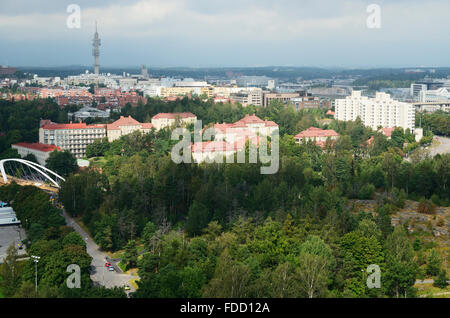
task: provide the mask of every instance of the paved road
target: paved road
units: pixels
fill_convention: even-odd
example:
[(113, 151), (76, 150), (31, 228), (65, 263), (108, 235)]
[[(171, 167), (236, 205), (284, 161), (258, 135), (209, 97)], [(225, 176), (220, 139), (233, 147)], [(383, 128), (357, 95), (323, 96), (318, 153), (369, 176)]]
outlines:
[[(12, 243), (16, 244), (17, 249), (17, 244), (24, 240), (26, 236), (25, 231), (21, 227), (17, 226), (0, 226), (0, 263), (2, 263), (4, 258), (7, 254), (7, 249)], [(18, 255), (26, 254), (25, 246), (23, 249), (18, 249)]]
[[(416, 280), (415, 284), (421, 285), (426, 284), (433, 284), (434, 282), (434, 280), (432, 279), (427, 279), (425, 280)], [(448, 281), (447, 281), (450, 285), (450, 280)]]
[(429, 147), (430, 155), (432, 157), (436, 156), (438, 154), (443, 154), (450, 153), (450, 138), (438, 136), (433, 137), (438, 140), (440, 144), (437, 146), (432, 147), (434, 146)]
[(72, 227), (78, 233), (83, 237), (86, 243), (87, 253), (92, 257), (91, 270), (91, 278), (94, 283), (110, 288), (117, 286), (119, 287), (128, 284), (131, 289), (129, 292), (133, 292), (134, 290), (133, 286), (128, 282), (139, 277), (135, 276), (123, 274), (118, 266), (112, 262), (115, 268), (115, 271), (110, 271), (105, 267), (105, 263), (110, 260), (106, 254), (101, 251), (99, 247), (85, 231), (63, 210), (63, 215), (66, 220), (67, 225)]

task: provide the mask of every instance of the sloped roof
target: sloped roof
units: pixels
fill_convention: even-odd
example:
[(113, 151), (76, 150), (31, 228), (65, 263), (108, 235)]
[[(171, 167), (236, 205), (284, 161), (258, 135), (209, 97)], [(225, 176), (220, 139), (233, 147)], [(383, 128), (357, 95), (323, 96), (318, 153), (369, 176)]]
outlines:
[(252, 115), (246, 114), (244, 118), (243, 118), (234, 124), (242, 123), (243, 124), (250, 124), (261, 123), (265, 123), (265, 121), (264, 121), (258, 117), (254, 114)]
[(184, 112), (182, 113), (160, 113), (154, 116), (152, 119), (162, 119), (160, 118), (174, 119), (178, 117), (181, 118), (190, 118), (195, 117), (197, 116), (190, 112)]
[(69, 129), (73, 129), (100, 128), (105, 128), (105, 125), (88, 125), (85, 123), (78, 123), (62, 124), (58, 124), (53, 123), (49, 124), (42, 126), (43, 129), (48, 130), (52, 130)]
[(113, 124), (108, 124), (107, 127), (108, 130), (116, 130), (123, 126), (138, 126), (142, 124), (130, 116), (127, 117), (121, 116), (120, 119), (112, 123)]
[(393, 128), (383, 128), (381, 129), (383, 134), (387, 137), (389, 138), (391, 137), (393, 132), (395, 131), (395, 127), (391, 127)]
[(267, 121), (263, 120), (254, 114), (252, 115), (246, 114), (245, 117), (238, 121), (234, 123), (226, 123), (218, 124), (218, 123), (214, 125), (214, 129), (224, 131), (229, 128), (245, 128), (250, 124), (263, 124), (267, 127), (279, 127), (277, 126), (279, 125), (272, 121)]
[(19, 143), (14, 144), (11, 146), (16, 146), (24, 148), (26, 148), (43, 152), (51, 152), (55, 150), (61, 151), (61, 148), (54, 145), (45, 144), (39, 143), (31, 143), (21, 142)]
[(309, 138), (320, 137), (336, 137), (340, 135), (335, 131), (333, 130), (324, 130), (319, 128), (313, 127), (311, 127), (306, 130), (302, 132), (295, 136), (295, 139)]

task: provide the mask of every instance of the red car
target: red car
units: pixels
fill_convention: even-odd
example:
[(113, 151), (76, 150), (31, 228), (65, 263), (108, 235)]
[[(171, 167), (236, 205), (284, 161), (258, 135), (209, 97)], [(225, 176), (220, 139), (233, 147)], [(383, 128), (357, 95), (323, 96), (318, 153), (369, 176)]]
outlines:
[(110, 262), (107, 262), (105, 265), (105, 267), (108, 267), (112, 266)]

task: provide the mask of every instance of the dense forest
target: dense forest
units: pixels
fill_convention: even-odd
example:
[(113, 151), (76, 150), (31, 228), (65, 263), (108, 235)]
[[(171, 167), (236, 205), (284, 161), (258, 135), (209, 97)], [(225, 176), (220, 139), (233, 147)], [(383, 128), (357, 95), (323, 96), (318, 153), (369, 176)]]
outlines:
[(439, 135), (446, 136), (450, 136), (450, 114), (442, 111), (437, 111), (433, 113), (422, 113), (416, 112), (416, 127), (423, 127), (427, 129), (432, 131), (434, 134)]
[(77, 108), (76, 106), (69, 106), (61, 110), (53, 99), (45, 99), (29, 101), (19, 101), (17, 102), (0, 99), (0, 158), (17, 157), (17, 152), (10, 148), (11, 144), (22, 142), (38, 142), (39, 138), (39, 125), (41, 119), (49, 119), (55, 122), (62, 123), (68, 123), (68, 118), (67, 114)]
[[(266, 108), (247, 107), (185, 98), (174, 103), (153, 99), (136, 107), (126, 106), (119, 115), (130, 115), (140, 121), (149, 121), (155, 113), (190, 111), (197, 115), (205, 126), (218, 122), (235, 122), (249, 113), (278, 123), (280, 127), (280, 169), (276, 175), (260, 175), (261, 164), (174, 164), (169, 154), (174, 143), (169, 129), (143, 135), (138, 131), (113, 142), (98, 140), (87, 148), (87, 155), (91, 161), (91, 168), (68, 176), (60, 191), (59, 198), (68, 213), (80, 218), (100, 247), (110, 252), (123, 251), (122, 261), (127, 268), (137, 268), (141, 279), (136, 297), (415, 297), (417, 292), (413, 286), (417, 278), (446, 276), (442, 256), (429, 244), (411, 234), (405, 226), (392, 227), (390, 218), (410, 200), (421, 201), (421, 213), (433, 213), (434, 206), (450, 206), (449, 178), (450, 154), (429, 158), (420, 148), (404, 160), (415, 137), (407, 130), (397, 129), (390, 139), (364, 126), (360, 121), (348, 122), (325, 120), (325, 110), (296, 111), (277, 102)], [(47, 195), (35, 189), (12, 186), (1, 188), (0, 196), (13, 200), (20, 219), (36, 220), (26, 224), (31, 248), (44, 255), (55, 245), (43, 263), (55, 276), (70, 257), (79, 257), (82, 264), (88, 264), (88, 256), (82, 243), (71, 230), (64, 226), (56, 211), (41, 217), (45, 210), (54, 211)], [(327, 141), (324, 150), (311, 142), (297, 144), (292, 136), (311, 126), (334, 129), (341, 135), (336, 142)], [(373, 263), (381, 268), (382, 289), (370, 289), (366, 287), (367, 267)], [(43, 285), (48, 284), (48, 295), (72, 295), (61, 285), (60, 276), (39, 278)], [(98, 295), (121, 296), (123, 291), (97, 289), (90, 285), (80, 295), (88, 297)], [(31, 260), (23, 270), (19, 280), (29, 285), (11, 291), (11, 296), (29, 289)], [(355, 200), (375, 202), (375, 214), (354, 206)], [(88, 271), (86, 266), (83, 270), (86, 279)], [(373, 136), (370, 146), (366, 141)]]
[[(156, 100), (134, 108), (125, 107), (122, 113), (143, 121), (159, 112), (192, 111), (207, 125), (216, 122), (233, 122), (248, 112), (280, 124), (280, 170), (276, 175), (260, 175), (260, 164), (174, 164), (169, 155), (173, 143), (168, 130), (144, 135), (136, 132), (113, 142), (98, 141), (87, 148), (94, 167), (69, 178), (60, 192), (60, 198), (70, 214), (80, 217), (100, 246), (108, 251), (124, 250), (124, 261), (129, 268), (138, 266), (141, 279), (136, 297), (414, 297), (414, 281), (431, 273), (424, 264), (417, 261), (417, 255), (424, 253), (425, 245), (414, 240), (402, 225), (393, 230), (390, 216), (403, 207), (407, 199), (421, 201), (424, 206), (450, 205), (448, 186), (450, 155), (429, 158), (420, 151), (415, 152), (409, 161), (404, 160), (404, 143), (414, 143), (414, 136), (408, 131), (397, 129), (390, 140), (366, 127), (360, 122), (322, 122), (322, 111), (297, 112), (276, 103), (267, 108), (246, 108), (228, 105), (216, 105), (196, 99), (168, 103)], [(336, 129), (342, 136), (334, 143), (329, 142), (323, 150), (312, 143), (296, 144), (293, 135), (313, 125)], [(365, 285), (366, 267), (377, 263), (382, 269), (383, 289), (369, 290)], [(352, 200), (375, 200), (377, 208), (374, 214), (352, 208)], [(369, 146), (366, 142), (372, 135), (375, 141)], [(308, 285), (308, 278), (314, 279), (315, 283)]]

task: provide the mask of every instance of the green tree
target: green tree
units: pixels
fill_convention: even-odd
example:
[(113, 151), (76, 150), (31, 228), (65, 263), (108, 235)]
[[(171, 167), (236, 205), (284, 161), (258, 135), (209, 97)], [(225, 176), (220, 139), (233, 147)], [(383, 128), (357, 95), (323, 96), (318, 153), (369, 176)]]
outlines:
[(50, 153), (49, 157), (46, 162), (46, 166), (47, 168), (64, 177), (78, 170), (77, 161), (74, 155), (67, 151), (54, 151)]
[(69, 245), (76, 245), (84, 247), (86, 247), (86, 244), (81, 235), (74, 231), (66, 235), (63, 239), (62, 243), (63, 247), (65, 247)]
[(189, 210), (188, 217), (186, 224), (186, 230), (190, 236), (200, 235), (203, 229), (207, 226), (210, 221), (210, 217), (208, 209), (204, 204), (194, 201), (192, 205)]
[(380, 243), (377, 237), (377, 230), (373, 223), (361, 221), (358, 230), (345, 234), (340, 241), (340, 251), (339, 251), (341, 267), (341, 275), (344, 281), (344, 289), (346, 293), (355, 297), (360, 297), (365, 296), (371, 291), (367, 290), (365, 273), (369, 265), (375, 264), (383, 268), (384, 264), (384, 254)]
[(138, 258), (138, 253), (136, 243), (136, 241), (132, 240), (130, 240), (127, 244), (125, 248), (125, 251), (122, 260), (125, 265), (126, 263), (127, 268), (132, 268), (136, 267)]
[(17, 260), (18, 256), (17, 249), (16, 251), (15, 242), (8, 247), (6, 256), (4, 259), (2, 264), (0, 264), (0, 277), (2, 277), (2, 280), (0, 280), (0, 286), (5, 296), (9, 297), (13, 296), (20, 282), (20, 278)]
[(426, 274), (432, 276), (437, 276), (440, 272), (442, 264), (441, 260), (438, 253), (436, 249), (432, 249), (428, 258), (426, 268)]
[(203, 295), (204, 297), (221, 298), (244, 298), (249, 296), (250, 290), (249, 282), (250, 284), (251, 271), (247, 265), (234, 261), (230, 255), (228, 249), (226, 248), (219, 258), (214, 276), (205, 288)]
[(35, 288), (35, 284), (29, 281), (25, 281), (23, 282), (22, 282), (19, 288), (15, 294), (14, 295), (15, 298), (34, 298), (36, 297)]
[(41, 261), (43, 261), (44, 269), (41, 273), (40, 285), (60, 287), (65, 286), (66, 280), (68, 276), (67, 267), (72, 264), (77, 264), (80, 268), (82, 277), (81, 282), (82, 286), (90, 283), (90, 268), (92, 259), (83, 246), (75, 245), (69, 245), (61, 249), (56, 251), (49, 256), (44, 262), (41, 254)]
[(439, 274), (435, 280), (434, 284), (433, 284), (434, 286), (439, 288), (444, 289), (449, 285), (448, 283), (448, 279), (446, 275), (446, 271), (447, 270), (443, 269), (441, 270), (440, 270)]
[(418, 269), (417, 265), (414, 260), (414, 251), (411, 243), (404, 228), (400, 226), (397, 226), (394, 231), (386, 240), (386, 263), (387, 271), (383, 279), (387, 295), (398, 297), (412, 297), (415, 293), (413, 287), (415, 283)]
[(310, 236), (301, 246), (298, 261), (298, 266), (295, 271), (295, 277), (298, 287), (302, 293), (302, 295), (309, 298), (322, 297), (326, 295), (329, 275), (331, 270), (335, 263), (330, 247), (326, 245), (323, 240), (316, 236)]

